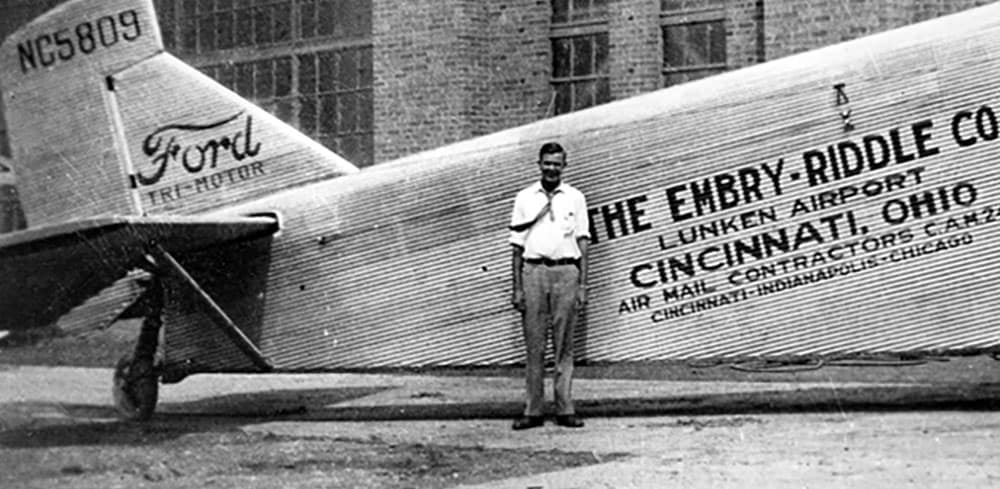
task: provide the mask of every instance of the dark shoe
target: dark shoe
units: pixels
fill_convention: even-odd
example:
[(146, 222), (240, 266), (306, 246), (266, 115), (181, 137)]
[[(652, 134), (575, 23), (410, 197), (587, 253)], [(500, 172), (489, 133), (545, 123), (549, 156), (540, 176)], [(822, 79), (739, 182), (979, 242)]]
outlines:
[(584, 422), (580, 418), (575, 415), (560, 415), (556, 417), (556, 423), (561, 426), (565, 427), (574, 428), (580, 428), (584, 426)]
[(512, 430), (524, 430), (533, 428), (543, 426), (544, 422), (544, 418), (541, 416), (522, 416), (514, 421), (512, 425)]

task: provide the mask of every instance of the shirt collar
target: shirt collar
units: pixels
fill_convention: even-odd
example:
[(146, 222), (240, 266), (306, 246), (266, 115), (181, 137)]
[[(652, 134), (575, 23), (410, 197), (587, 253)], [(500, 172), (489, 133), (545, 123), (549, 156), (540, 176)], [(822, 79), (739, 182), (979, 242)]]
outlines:
[[(560, 193), (564, 192), (565, 185), (563, 181), (560, 181), (560, 184), (553, 190), (552, 194)], [(545, 190), (542, 186), (541, 181), (536, 181), (534, 185), (534, 192), (545, 192)]]

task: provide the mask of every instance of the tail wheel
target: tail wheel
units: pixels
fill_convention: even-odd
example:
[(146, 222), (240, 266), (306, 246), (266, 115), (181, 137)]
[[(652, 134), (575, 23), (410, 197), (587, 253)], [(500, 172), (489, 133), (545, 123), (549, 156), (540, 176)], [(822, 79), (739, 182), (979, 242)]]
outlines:
[(135, 361), (130, 354), (119, 359), (114, 371), (112, 390), (115, 406), (120, 415), (125, 419), (142, 421), (147, 420), (152, 416), (158, 399), (158, 389), (159, 381), (151, 361)]

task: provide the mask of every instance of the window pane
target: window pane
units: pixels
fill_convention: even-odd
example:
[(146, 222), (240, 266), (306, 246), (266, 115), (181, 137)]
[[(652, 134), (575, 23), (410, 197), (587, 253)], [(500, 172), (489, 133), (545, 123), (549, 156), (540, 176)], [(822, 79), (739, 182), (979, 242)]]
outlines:
[(197, 0), (197, 9), (199, 13), (205, 13), (212, 12), (215, 8), (213, 0)]
[(190, 19), (196, 16), (197, 12), (197, 0), (183, 0), (182, 4), (182, 8), (181, 15), (186, 18)]
[(276, 102), (276, 105), (274, 115), (286, 123), (292, 123), (294, 116), (294, 109), (291, 100), (287, 99), (281, 99)]
[(231, 11), (233, 8), (233, 4), (234, 0), (216, 0), (216, 11)]
[(198, 28), (199, 52), (205, 52), (213, 50), (216, 48), (215, 36), (216, 32), (214, 20), (214, 16), (210, 14), (207, 14), (198, 19)]
[(249, 63), (236, 64), (236, 76), (235, 91), (244, 98), (254, 98), (253, 87), (254, 82), (253, 77), (253, 65)]
[(255, 62), (255, 87), (254, 91), (256, 99), (268, 99), (274, 97), (274, 88), (273, 61), (269, 59)]
[(349, 161), (357, 161), (359, 147), (357, 138), (353, 136), (348, 136), (339, 138), (339, 145), (340, 154)]
[(353, 0), (359, 2), (359, 7), (356, 9), (357, 11), (356, 23), (354, 31), (357, 36), (370, 36), (373, 30), (372, 25), (373, 3), (371, 0)]
[(357, 160), (353, 162), (359, 166), (371, 166), (374, 162), (374, 137), (372, 133), (368, 133), (363, 135), (359, 136), (360, 143), (360, 153)]
[(322, 145), (331, 150), (339, 154), (339, 150), (337, 148), (337, 144), (336, 139), (332, 136), (320, 135), (316, 138)]
[(686, 52), (685, 61), (685, 65), (702, 65), (708, 63), (708, 46), (709, 38), (707, 30), (709, 24), (703, 23), (687, 25), (687, 41), (683, 46)]
[(595, 105), (594, 103), (596, 92), (596, 82), (593, 81), (574, 82), (574, 97), (573, 110), (577, 110)]
[(356, 61), (357, 50), (345, 50), (341, 52), (339, 71), (338, 86), (340, 90), (357, 88), (358, 73), (358, 69)]
[(610, 79), (606, 78), (602, 78), (597, 80), (597, 90), (596, 95), (595, 104), (599, 104), (606, 103), (611, 101), (610, 82)]
[(164, 43), (167, 48), (175, 48), (175, 42), (174, 37), (176, 25), (174, 6), (174, 0), (157, 0), (155, 4), (155, 8), (159, 22), (161, 31), (161, 35)]
[(253, 44), (253, 19), (252, 10), (249, 8), (241, 8), (236, 10), (235, 31), (236, 33), (235, 46), (248, 46)]
[(234, 88), (235, 80), (233, 66), (228, 64), (217, 65), (216, 74), (216, 79), (219, 83), (228, 88), (235, 91)]
[(360, 20), (361, 5), (357, 1), (347, 0), (338, 0), (336, 11), (338, 15), (335, 19), (336, 24), (334, 28), (335, 35), (339, 37), (359, 36), (360, 27), (358, 24)]
[(373, 132), (373, 95), (371, 90), (366, 90), (358, 92), (357, 109), (357, 120), (358, 130), (361, 132)]
[(359, 64), (358, 68), (359, 72), (359, 80), (358, 82), (360, 87), (371, 87), (373, 84), (373, 69), (372, 48), (367, 47), (365, 48), (361, 48), (359, 55)]
[(685, 41), (684, 34), (684, 26), (666, 26), (663, 28), (664, 46), (664, 65), (668, 67), (677, 67), (684, 66), (684, 49), (683, 45)]
[(572, 38), (557, 38), (552, 40), (553, 62), (553, 78), (563, 78), (571, 76), (571, 54)]
[(605, 16), (608, 12), (607, 5), (607, 0), (592, 0), (591, 5), (592, 12), (595, 17), (601, 17)]
[(351, 92), (338, 94), (338, 113), (340, 120), (338, 126), (338, 133), (352, 133), (356, 131), (357, 112), (356, 107), (356, 103), (357, 97), (355, 93)]
[(268, 8), (264, 6), (254, 8), (254, 22), (255, 40), (257, 44), (264, 44), (272, 42), (273, 37), (270, 13)]
[(300, 96), (299, 127), (302, 132), (311, 135), (315, 135), (317, 126), (316, 121), (316, 104), (317, 100), (315, 96)]
[(570, 15), (570, 21), (576, 21), (587, 20), (591, 18), (590, 0), (572, 0), (572, 5)]
[(217, 31), (217, 47), (221, 49), (228, 49), (233, 47), (233, 37), (234, 33), (233, 24), (233, 14), (230, 12), (220, 12), (215, 15)]
[(288, 1), (275, 4), (272, 8), (273, 22), (273, 41), (287, 41), (291, 39), (291, 6)]
[(608, 56), (609, 58), (609, 48), (608, 33), (601, 33), (596, 35), (595, 58), (595, 74), (605, 74), (609, 73)]
[(569, 82), (565, 83), (554, 84), (553, 86), (555, 93), (555, 105), (554, 114), (563, 114), (572, 111), (572, 88)]
[(282, 97), (289, 95), (291, 93), (292, 77), (292, 72), (291, 57), (284, 57), (275, 60), (275, 96)]
[(320, 96), (319, 127), (319, 132), (325, 134), (335, 134), (337, 131), (338, 120), (337, 119), (337, 100), (333, 94), (329, 94)]
[(205, 66), (197, 68), (201, 73), (211, 78), (215, 79), (217, 75), (217, 68), (214, 64), (209, 66)]
[(335, 24), (337, 16), (336, 7), (335, 3), (329, 0), (318, 1), (317, 8), (317, 35), (331, 35), (335, 33)]
[(319, 53), (319, 92), (332, 92), (336, 90), (337, 86), (336, 80), (337, 66), (336, 59), (338, 54), (334, 51), (328, 51)]
[(196, 52), (197, 48), (197, 23), (191, 18), (183, 19), (180, 22), (182, 29), (181, 35), (182, 49), (187, 52)]
[(301, 34), (303, 38), (308, 38), (316, 35), (316, 9), (314, 0), (302, 0), (300, 4), (300, 20)]
[(726, 40), (725, 23), (722, 21), (717, 21), (709, 24), (710, 32), (710, 63), (726, 63)]
[(310, 54), (299, 55), (299, 94), (311, 94), (316, 93), (316, 77), (315, 56)]
[(585, 76), (593, 73), (593, 36), (581, 36), (573, 38), (573, 76)]
[(552, 23), (565, 23), (569, 21), (569, 0), (552, 0)]

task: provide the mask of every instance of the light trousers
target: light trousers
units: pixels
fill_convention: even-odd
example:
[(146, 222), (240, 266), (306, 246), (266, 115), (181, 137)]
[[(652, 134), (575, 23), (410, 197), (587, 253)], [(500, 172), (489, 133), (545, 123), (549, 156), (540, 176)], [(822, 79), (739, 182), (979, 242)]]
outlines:
[(574, 366), (573, 349), (573, 338), (578, 316), (576, 301), (579, 284), (579, 269), (574, 265), (563, 265), (551, 266), (525, 263), (522, 274), (525, 303), (525, 311), (523, 315), (523, 327), (527, 353), (526, 360), (526, 382), (527, 390), (525, 416), (542, 416), (544, 403), (544, 363), (545, 349), (549, 331), (551, 330), (555, 357), (554, 391), (557, 416), (575, 414), (572, 400), (571, 387)]

